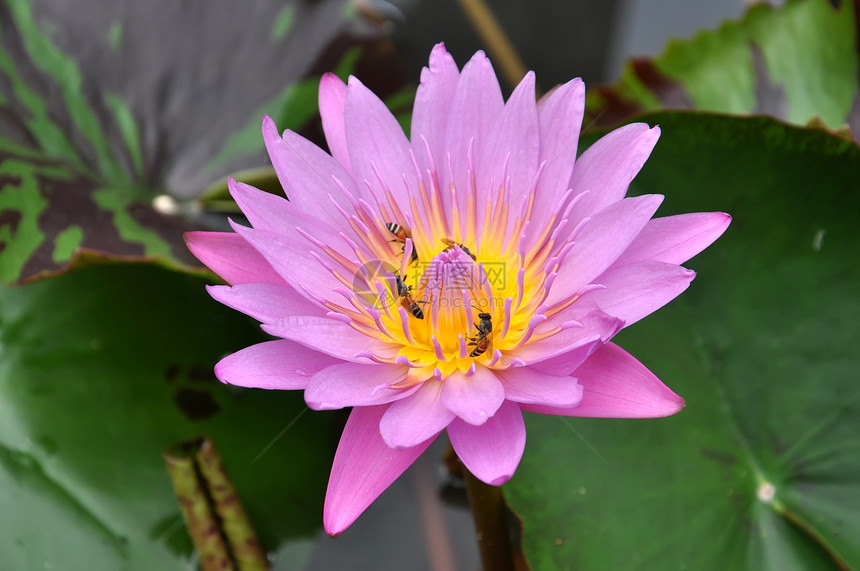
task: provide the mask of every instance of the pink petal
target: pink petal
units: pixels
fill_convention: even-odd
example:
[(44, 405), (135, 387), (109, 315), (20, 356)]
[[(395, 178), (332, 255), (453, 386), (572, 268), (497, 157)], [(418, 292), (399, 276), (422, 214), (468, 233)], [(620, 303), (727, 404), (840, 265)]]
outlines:
[(562, 264), (546, 303), (553, 305), (572, 296), (586, 285), (591, 283), (618, 259), (643, 228), (659, 206), (663, 199), (662, 195), (646, 195), (638, 197), (624, 199), (604, 209), (587, 223), (577, 237), (574, 245)]
[(624, 198), (630, 183), (641, 169), (656, 144), (660, 134), (659, 127), (649, 128), (648, 124), (634, 123), (617, 129), (604, 136), (585, 151), (575, 164), (569, 187), (579, 194), (587, 190), (590, 192), (573, 208), (569, 218), (574, 225), (584, 218), (596, 214), (608, 206)]
[(448, 433), (451, 444), (458, 456), (469, 471), (479, 479), (491, 485), (501, 485), (511, 478), (517, 467), (524, 451), (526, 436), (525, 424), (518, 405), (510, 401), (505, 401), (494, 416), (481, 426), (475, 426), (456, 418), (448, 427)]
[(597, 281), (606, 288), (591, 291), (583, 295), (575, 304), (591, 305), (624, 321), (626, 327), (657, 310), (685, 291), (695, 276), (695, 272), (674, 264), (647, 261), (632, 264), (608, 270)]
[(408, 189), (417, 190), (417, 181), (414, 166), (410, 158), (410, 144), (400, 125), (382, 101), (354, 77), (350, 76), (345, 103), (346, 139), (348, 145), (353, 173), (360, 184), (369, 183), (382, 197), (384, 189), (390, 189), (396, 201), (401, 208), (407, 208), (409, 203)]
[(256, 283), (252, 284), (239, 284), (233, 287), (223, 286), (207, 286), (206, 289), (213, 298), (221, 303), (248, 315), (264, 323), (271, 323), (288, 316), (301, 315), (324, 317), (323, 310), (288, 285)]
[(304, 389), (312, 375), (325, 368), (339, 362), (338, 360), (290, 341), (276, 340), (261, 343), (245, 348), (222, 359), (215, 367), (215, 373), (219, 380), (225, 383), (243, 387), (284, 390)]
[(303, 212), (294, 204), (281, 197), (229, 178), (228, 183), (230, 193), (248, 220), (255, 229), (281, 234), (291, 239), (306, 241), (304, 237), (294, 231), (296, 227), (301, 228), (322, 242), (346, 256), (354, 255), (335, 229), (326, 222), (307, 212)]
[(584, 389), (583, 402), (576, 408), (551, 407), (537, 404), (521, 405), (524, 411), (566, 416), (613, 418), (652, 418), (668, 416), (676, 413), (684, 408), (684, 401), (666, 386), (643, 365), (632, 356), (613, 343), (606, 343), (576, 370), (577, 379)]
[[(475, 161), (480, 156), (490, 130), (504, 109), (504, 99), (492, 66), (483, 52), (479, 51), (467, 63), (461, 72), (447, 120), (445, 143), (446, 162), (439, 166), (442, 189), (448, 189), (448, 182), (453, 182), (457, 190), (462, 212), (466, 211), (466, 198), (470, 188), (467, 173), (470, 167), (469, 160), (470, 146), (475, 143), (472, 151)], [(478, 188), (478, 205), (483, 205), (488, 188)], [(454, 181), (448, 181), (448, 157), (454, 176)]]
[(447, 119), (459, 76), (459, 71), (453, 58), (445, 49), (444, 44), (438, 43), (431, 52), (428, 67), (422, 68), (420, 84), (415, 95), (411, 127), (411, 140), (414, 148), (419, 149), (416, 158), (423, 169), (429, 168), (429, 163), (424, 156), (422, 138), (427, 141), (436, 168), (444, 170), (446, 163), (444, 148)]
[(318, 100), (322, 126), (331, 155), (342, 165), (351, 172), (351, 167), (345, 133), (344, 114), (344, 106), (347, 88), (345, 83), (338, 77), (332, 73), (325, 73), (321, 78), (319, 87)]
[[(290, 230), (298, 224), (301, 213), (297, 211), (296, 205), (291, 203), (284, 198), (271, 193), (262, 191), (250, 185), (236, 181), (231, 176), (228, 180), (228, 188), (234, 200), (253, 227), (260, 230), (282, 233), (286, 230)], [(311, 218), (315, 223), (320, 223), (319, 219)]]
[(533, 403), (564, 407), (572, 407), (578, 405), (582, 398), (583, 387), (577, 383), (577, 379), (569, 376), (561, 376), (544, 373), (530, 367), (515, 367), (496, 372), (502, 382), (507, 400), (522, 403)]
[(195, 231), (185, 233), (184, 237), (188, 248), (197, 258), (229, 284), (251, 283), (258, 282), (280, 284), (286, 284), (284, 280), (272, 267), (259, 252), (255, 249), (242, 237), (233, 233)]
[(300, 210), (322, 220), (326, 220), (334, 228), (346, 228), (345, 220), (333, 206), (329, 194), (343, 207), (351, 208), (342, 191), (335, 182), (335, 177), (354, 195), (361, 196), (360, 190), (355, 187), (351, 175), (341, 164), (314, 144), (291, 131), (286, 131), (282, 139), (273, 121), (267, 115), (263, 122), (263, 130), (264, 140), (271, 160), (286, 195)]
[(330, 410), (353, 406), (366, 406), (384, 404), (404, 398), (418, 391), (419, 385), (406, 389), (391, 389), (386, 387), (403, 380), (406, 376), (407, 371), (405, 367), (394, 365), (339, 363), (317, 372), (309, 381), (304, 396), (309, 407), (315, 410)]
[(326, 494), (323, 519), (326, 532), (332, 536), (338, 535), (353, 523), (374, 500), (416, 460), (431, 443), (432, 438), (414, 447), (402, 450), (394, 450), (385, 445), (380, 435), (379, 428), (381, 417), (387, 408), (383, 406), (353, 408), (342, 434), (334, 460)]
[(332, 289), (343, 285), (309, 253), (312, 246), (304, 240), (292, 239), (283, 235), (262, 230), (251, 229), (231, 222), (231, 226), (236, 232), (256, 249), (284, 280), (299, 292), (303, 293), (302, 285), (326, 299), (334, 296)]
[[(561, 206), (559, 202), (564, 193), (568, 190), (577, 150), (577, 146), (584, 109), (584, 83), (577, 78), (558, 87), (542, 98), (538, 105), (538, 113), (540, 128), (540, 150), (539, 163), (545, 163), (535, 193), (533, 210), (530, 218), (538, 228), (542, 228), (553, 214), (557, 213)], [(532, 236), (537, 237), (538, 232), (531, 232)]]
[(411, 396), (397, 401), (391, 404), (383, 416), (379, 427), (382, 438), (389, 447), (398, 449), (409, 448), (420, 444), (430, 438), (435, 438), (456, 416), (442, 404), (441, 395), (442, 383), (434, 380), (428, 380), (421, 384), (421, 388)]
[(646, 260), (659, 261), (674, 264), (682, 264), (703, 250), (721, 236), (731, 222), (731, 216), (721, 212), (709, 212), (707, 213), (692, 213), (652, 219), (643, 229), (626, 251), (620, 256), (614, 265), (619, 266)]
[(492, 371), (483, 367), (478, 367), (474, 375), (469, 378), (458, 372), (453, 373), (444, 380), (441, 396), (442, 402), (447, 409), (470, 424), (477, 425), (483, 424), (494, 415), (504, 400), (505, 396), (504, 388)]
[(584, 340), (578, 342), (576, 346), (553, 357), (533, 363), (528, 368), (545, 373), (556, 375), (569, 375), (574, 374), (575, 370), (603, 344), (605, 340), (612, 337), (621, 327), (621, 321), (611, 321), (611, 333), (594, 333)]
[(262, 329), (271, 335), (295, 341), (310, 348), (350, 362), (367, 362), (358, 354), (375, 351), (387, 344), (360, 333), (348, 325), (340, 321), (323, 317), (303, 316), (290, 316), (271, 323), (265, 323), (261, 325)]
[[(539, 341), (528, 343), (512, 352), (512, 356), (520, 359), (530, 366), (534, 366), (543, 372), (562, 375), (570, 373), (573, 369), (568, 368), (581, 359), (582, 354), (579, 350), (584, 347), (590, 347), (582, 350), (588, 352), (593, 350), (593, 344), (604, 342), (614, 336), (625, 325), (622, 321), (599, 310), (593, 310), (583, 316), (577, 316), (582, 326), (567, 329)], [(542, 366), (538, 366), (540, 362), (563, 356), (565, 357), (554, 361)]]
[[(348, 260), (355, 258), (355, 252), (345, 239), (328, 222), (318, 219), (312, 213), (303, 212), (294, 204), (283, 198), (236, 181), (230, 178), (228, 182), (230, 193), (254, 229), (281, 235), (286, 240), (295, 241), (300, 249), (303, 245), (317, 249), (298, 229), (335, 251)], [(314, 267), (322, 269), (317, 261)]]
[[(520, 205), (528, 196), (528, 192), (536, 180), (540, 142), (540, 134), (535, 96), (535, 78), (533, 72), (528, 72), (512, 93), (499, 117), (490, 130), (478, 161), (476, 177), (479, 191), (495, 188), (506, 182), (501, 179), (507, 162), (507, 175), (510, 179), (511, 205)], [(509, 220), (512, 224), (515, 216), (511, 215)], [(484, 201), (479, 199), (478, 205), (483, 205)]]

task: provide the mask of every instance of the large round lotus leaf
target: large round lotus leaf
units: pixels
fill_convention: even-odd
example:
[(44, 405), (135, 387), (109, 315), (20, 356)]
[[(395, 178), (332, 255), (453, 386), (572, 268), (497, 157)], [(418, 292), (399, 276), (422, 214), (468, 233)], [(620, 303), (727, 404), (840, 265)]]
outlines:
[(699, 273), (689, 290), (665, 308), (622, 333), (617, 340), (686, 400), (686, 409), (672, 418), (650, 420), (566, 419), (529, 415), (527, 445), (523, 463), (505, 490), (511, 505), (523, 519), (525, 552), (535, 569), (818, 569), (833, 566), (860, 567), (860, 389), (858, 385), (860, 333), (860, 192), (860, 148), (822, 131), (789, 126), (766, 118), (736, 118), (689, 114), (657, 114), (644, 119), (663, 128), (662, 139), (630, 192), (666, 194), (661, 214), (721, 210), (735, 217), (725, 236), (686, 265)]
[[(327, 414), (308, 414), (299, 392), (242, 390), (222, 385), (213, 377), (212, 366), (222, 356), (262, 337), (253, 321), (209, 299), (200, 280), (149, 266), (96, 266), (17, 289), (0, 288), (0, 562), (7, 569), (187, 569), (193, 554), (162, 456), (163, 448), (203, 433), (211, 436), (265, 549), (288, 556), (290, 542), (313, 535), (321, 525), (323, 496), (331, 460), (333, 439)], [(286, 566), (298, 568), (300, 560)]]

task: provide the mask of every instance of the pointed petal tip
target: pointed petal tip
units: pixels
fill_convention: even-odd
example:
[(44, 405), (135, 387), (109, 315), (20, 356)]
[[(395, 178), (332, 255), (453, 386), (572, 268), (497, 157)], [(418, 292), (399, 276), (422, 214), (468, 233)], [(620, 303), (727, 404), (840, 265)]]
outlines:
[(444, 41), (439, 41), (441, 42), (436, 43), (431, 50), (431, 58), (434, 56), (440, 56), (446, 54), (447, 50)]
[(685, 400), (674, 392), (667, 388), (667, 392), (662, 395), (663, 401), (659, 407), (651, 408), (649, 414), (646, 418), (663, 418), (675, 415), (685, 409), (686, 405)]
[(714, 241), (721, 236), (728, 228), (733, 220), (733, 218), (730, 214), (723, 212), (714, 212), (714, 218), (716, 219), (715, 224), (715, 235), (713, 239)]
[(225, 376), (223, 367), (221, 365), (221, 360), (215, 366), (213, 370), (216, 377), (222, 384), (229, 384)]
[(339, 76), (332, 72), (326, 72), (321, 76), (319, 85), (318, 98), (321, 106), (325, 105), (326, 100), (339, 101), (342, 113), (342, 101), (346, 88), (346, 84)]
[(244, 236), (242, 232), (251, 230), (251, 228), (238, 223), (230, 217), (228, 217), (228, 223), (235, 232), (239, 234)]
[(485, 50), (477, 50), (473, 55), (467, 63), (466, 66), (473, 63), (478, 63), (489, 62), (489, 59), (484, 51)]
[(264, 114), (262, 122), (262, 134), (267, 147), (273, 143), (281, 139), (277, 126), (271, 116)]
[(498, 477), (489, 482), (486, 483), (493, 486), (500, 486), (509, 481), (513, 474), (513, 473), (509, 474), (506, 474)]
[(253, 210), (255, 211), (264, 198), (269, 198), (275, 195), (265, 195), (263, 192), (249, 184), (236, 180), (228, 176), (228, 191), (244, 214), (250, 220), (254, 220)]
[(584, 99), (585, 91), (585, 83), (581, 78), (577, 77), (567, 81), (567, 82), (558, 84), (542, 95), (539, 101), (539, 105), (548, 98), (551, 94), (564, 90), (567, 93), (569, 97), (574, 97), (578, 99)]
[(216, 377), (222, 384), (239, 387), (240, 386), (248, 386), (235, 382), (237, 380), (233, 373), (235, 372), (235, 368), (231, 367), (231, 361), (235, 359), (235, 353), (222, 358), (214, 367), (213, 371)]
[[(525, 91), (524, 95), (530, 95), (533, 108), (536, 104), (535, 93), (536, 76), (534, 71), (529, 70), (523, 77), (515, 89), (515, 91), (521, 90)], [(515, 96), (512, 94), (508, 100), (509, 102)]]
[(212, 260), (210, 255), (213, 251), (217, 251), (217, 246), (213, 248), (211, 244), (213, 235), (228, 235), (233, 236), (234, 234), (227, 232), (195, 231), (190, 231), (183, 234), (183, 239), (189, 251), (203, 263), (207, 265), (207, 260)]
[(640, 197), (633, 197), (636, 198), (642, 198), (643, 200), (654, 204), (654, 211), (656, 211), (663, 202), (665, 198), (665, 195), (659, 194), (649, 194), (645, 195), (641, 195)]
[(614, 131), (625, 132), (634, 139), (642, 138), (646, 141), (652, 139), (655, 141), (659, 138), (661, 131), (659, 125), (652, 126), (644, 122), (636, 122), (621, 126)]
[(579, 105), (584, 105), (586, 89), (585, 83), (581, 78), (577, 77), (558, 87), (563, 87), (569, 91), (569, 97), (577, 101)]
[(228, 178), (227, 184), (228, 188), (228, 191), (232, 197), (236, 200), (236, 195), (242, 191), (241, 183), (237, 182), (232, 176)]
[(324, 529), (330, 537), (335, 538), (345, 531), (357, 518), (357, 516), (349, 520), (342, 518), (335, 517), (337, 514), (332, 514), (324, 509), (323, 521)]
[(433, 48), (428, 59), (428, 65), (423, 69), (430, 73), (427, 75), (422, 70), (422, 84), (426, 84), (428, 81), (432, 81), (431, 77), (441, 73), (444, 76), (452, 72), (455, 78), (459, 73), (459, 69), (450, 53), (446, 49), (444, 42), (439, 42)]

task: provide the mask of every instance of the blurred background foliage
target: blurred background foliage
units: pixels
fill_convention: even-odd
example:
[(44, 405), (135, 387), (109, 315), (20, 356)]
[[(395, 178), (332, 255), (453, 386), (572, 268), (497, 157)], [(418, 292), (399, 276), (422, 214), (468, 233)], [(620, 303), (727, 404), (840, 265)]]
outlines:
[[(320, 533), (322, 496), (342, 416), (307, 412), (300, 394), (242, 390), (217, 383), (211, 367), (223, 355), (265, 338), (254, 322), (210, 300), (202, 286), (218, 279), (197, 266), (180, 239), (185, 230), (222, 227), (236, 210), (223, 189), (227, 173), (278, 193), (258, 132), (262, 113), (322, 144), (315, 95), (322, 72), (359, 75), (407, 123), (416, 81), (432, 44), (444, 40), (461, 66), (476, 49), (487, 48), (498, 70), (536, 69), (541, 90), (580, 74), (589, 84), (584, 148), (608, 128), (634, 120), (662, 126), (662, 139), (630, 192), (667, 194), (661, 213), (724, 210), (735, 218), (724, 238), (689, 263), (699, 277), (681, 298), (620, 336), (619, 341), (688, 401), (686, 411), (667, 420), (633, 421), (528, 417), (529, 441), (519, 472), (505, 488), (526, 559), (534, 569), (679, 568), (819, 569), (860, 567), (860, 390), (855, 382), (860, 365), (860, 273), (857, 269), (860, 165), (858, 67), (858, 1), (797, 0), (774, 6), (697, 2), (489, 2), (517, 57), (509, 59), (472, 1), (284, 0), (173, 2), (3, 0), (0, 6), (0, 283), (0, 568), (120, 569), (193, 568), (197, 564), (160, 451), (204, 432), (212, 437), (274, 567), (399, 569), (405, 556), (419, 569), (475, 568), (477, 557), (457, 483), (437, 475), (438, 451), (435, 447), (340, 538), (331, 540)], [(447, 482), (444, 505), (436, 492), (440, 478)], [(688, 36), (657, 47), (672, 32)], [(645, 50), (650, 57), (624, 58)]]

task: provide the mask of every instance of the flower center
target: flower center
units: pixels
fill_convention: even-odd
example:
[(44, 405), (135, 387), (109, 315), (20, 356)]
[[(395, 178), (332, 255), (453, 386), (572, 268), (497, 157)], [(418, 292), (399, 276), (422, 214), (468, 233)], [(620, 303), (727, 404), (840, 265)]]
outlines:
[[(416, 345), (432, 347), (437, 359), (480, 357), (482, 353), (488, 353), (485, 359), (492, 355), (492, 318), (502, 313), (492, 306), (495, 298), (491, 281), (484, 263), (479, 264), (469, 255), (471, 251), (466, 247), (453, 243), (438, 253), (428, 262), (417, 261), (412, 263), (409, 270), (414, 275), (404, 278), (408, 285), (406, 295), (399, 298), (401, 305), (410, 303), (419, 304), (426, 309), (423, 321), (410, 323)], [(480, 314), (487, 315), (483, 329), (478, 327)], [(475, 351), (468, 347), (478, 344), (479, 338), (483, 351)], [(415, 292), (414, 298), (409, 296), (410, 290)]]
[[(546, 319), (542, 316), (535, 320), (536, 302), (546, 296), (540, 294), (545, 281), (543, 272), (528, 272), (522, 263), (522, 256), (516, 252), (492, 250), (493, 243), (486, 243), (481, 247), (459, 243), (443, 237), (435, 245), (435, 252), (429, 260), (411, 253), (413, 235), (401, 227), (389, 223), (388, 229), (402, 238), (403, 245), (395, 248), (401, 268), (388, 264), (375, 279), (379, 314), (376, 325), (390, 340), (400, 345), (395, 360), (414, 368), (413, 379), (442, 378), (457, 370), (466, 373), (478, 363), (491, 368), (509, 367), (511, 363), (505, 352), (521, 345), (534, 335), (535, 327)], [(425, 237), (417, 235), (413, 238), (419, 243), (433, 247)]]

